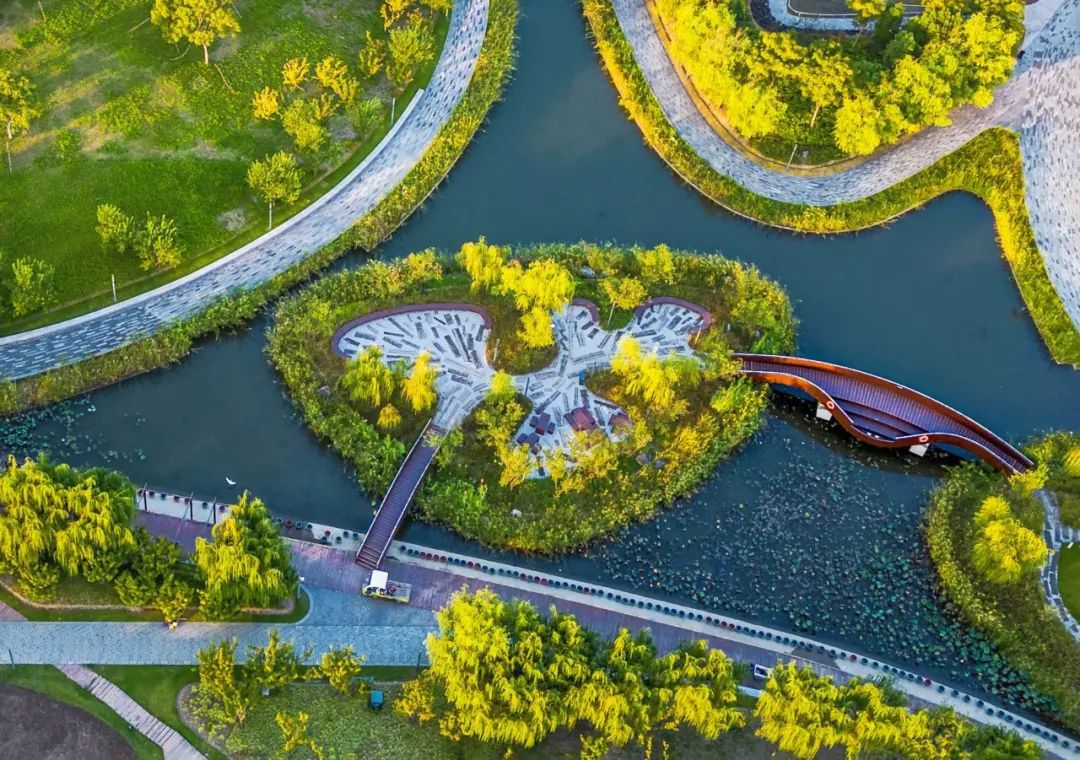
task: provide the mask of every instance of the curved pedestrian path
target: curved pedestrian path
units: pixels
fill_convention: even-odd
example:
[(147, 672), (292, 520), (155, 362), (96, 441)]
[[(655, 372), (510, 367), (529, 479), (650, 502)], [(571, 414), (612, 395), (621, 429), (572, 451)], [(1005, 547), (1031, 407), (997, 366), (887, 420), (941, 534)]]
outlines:
[[(644, 0), (610, 0), (641, 71), (667, 117), (679, 134), (714, 170), (755, 193), (779, 201), (825, 207), (868, 197), (912, 176), (957, 149), (988, 128), (1002, 126), (1019, 132), (1026, 183), (1027, 206), (1049, 277), (1075, 324), (1080, 325), (1080, 85), (1080, 0), (1062, 0), (1048, 20), (1043, 10), (1037, 22), (1045, 24), (1033, 39), (1029, 39), (1012, 78), (997, 90), (993, 103), (984, 110), (966, 106), (953, 112), (951, 127), (928, 128), (908, 140), (856, 166), (821, 176), (794, 176), (769, 169), (748, 158), (717, 135), (691, 99), (664, 48)], [(1049, 0), (1048, 10), (1058, 0)]]
[(304, 260), (346, 232), (355, 221), (374, 208), (417, 164), (463, 96), (471, 80), (487, 28), (488, 0), (456, 0), (442, 54), (427, 88), (420, 91), (385, 138), (363, 162), (327, 194), (300, 213), (248, 245), (187, 276), (156, 289), (89, 314), (32, 331), (0, 338), (0, 379), (16, 380), (106, 353), (157, 332), (180, 319), (191, 316), (224, 296), (260, 285)]
[(1072, 636), (1080, 644), (1080, 624), (1065, 606), (1060, 594), (1059, 581), (1059, 553), (1062, 548), (1080, 540), (1080, 530), (1065, 525), (1061, 522), (1059, 508), (1054, 495), (1045, 489), (1040, 489), (1035, 493), (1044, 507), (1044, 526), (1043, 537), (1050, 552), (1049, 558), (1040, 573), (1040, 584), (1042, 593), (1048, 605), (1055, 613)]

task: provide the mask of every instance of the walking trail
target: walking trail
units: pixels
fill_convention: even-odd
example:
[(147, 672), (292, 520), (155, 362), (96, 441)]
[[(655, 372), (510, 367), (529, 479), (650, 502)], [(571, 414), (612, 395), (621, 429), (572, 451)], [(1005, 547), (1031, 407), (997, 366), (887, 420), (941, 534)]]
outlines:
[(642, 72), (668, 119), (681, 136), (715, 170), (757, 194), (779, 201), (827, 207), (868, 197), (912, 176), (957, 149), (988, 128), (1002, 126), (1019, 132), (1029, 215), (1050, 278), (1074, 324), (1080, 325), (1080, 46), (1080, 0), (1040, 0), (1046, 10), (1028, 13), (1034, 29), (1043, 24), (1037, 34), (1031, 33), (1011, 79), (996, 91), (993, 103), (985, 109), (966, 107), (955, 110), (950, 127), (931, 128), (855, 167), (822, 176), (794, 176), (769, 169), (749, 159), (717, 135), (692, 101), (664, 48), (644, 0), (611, 0), (620, 24)]
[(461, 99), (469, 85), (487, 29), (488, 0), (456, 0), (444, 48), (427, 89), (420, 91), (387, 135), (362, 164), (323, 197), (286, 222), (246, 246), (193, 273), (154, 290), (79, 317), (31, 331), (0, 338), (0, 379), (16, 380), (103, 354), (159, 331), (178, 320), (193, 315), (224, 296), (262, 284), (334, 241), (389, 194), (419, 161)]

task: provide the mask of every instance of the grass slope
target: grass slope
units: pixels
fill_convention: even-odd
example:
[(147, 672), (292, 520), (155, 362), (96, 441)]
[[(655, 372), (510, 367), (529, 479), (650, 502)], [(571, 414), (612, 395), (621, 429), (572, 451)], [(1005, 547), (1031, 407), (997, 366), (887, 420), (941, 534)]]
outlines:
[(513, 68), (515, 31), (518, 11), (517, 0), (491, 0), (487, 28), (481, 54), (467, 92), (416, 167), (380, 204), (342, 236), (302, 262), (260, 286), (213, 302), (203, 311), (148, 338), (140, 339), (117, 350), (15, 382), (0, 383), (0, 416), (29, 407), (45, 405), (179, 361), (190, 350), (196, 338), (232, 329), (255, 317), (277, 294), (307, 279), (357, 244), (370, 249), (390, 234), (431, 194), (456, 162), (498, 98)]
[[(379, 0), (247, 0), (237, 3), (242, 27), (240, 35), (212, 47), (212, 66), (203, 66), (201, 50), (166, 45), (158, 28), (146, 22), (146, 5), (125, 0), (106, 0), (92, 10), (82, 0), (55, 0), (44, 5), (49, 21), (42, 24), (37, 4), (22, 0), (0, 20), (0, 64), (13, 63), (34, 81), (46, 106), (28, 136), (16, 142), (15, 170), (0, 187), (0, 206), (11, 210), (0, 230), (0, 248), (13, 257), (31, 255), (56, 266), (54, 309), (0, 324), (0, 331), (16, 332), (90, 311), (111, 301), (111, 276), (115, 274), (120, 296), (130, 296), (161, 284), (225, 254), (265, 231), (265, 209), (245, 186), (247, 163), (279, 149), (291, 150), (292, 142), (277, 122), (256, 122), (249, 111), (252, 93), (266, 85), (278, 86), (282, 62), (293, 56), (307, 56), (313, 65), (327, 55), (337, 55), (353, 67), (367, 31), (385, 37), (378, 14)], [(95, 207), (112, 202), (141, 219), (147, 213), (174, 217), (187, 253), (180, 267), (149, 275), (140, 269), (134, 255), (103, 251), (95, 231)], [(387, 117), (374, 134), (358, 140), (340, 113), (326, 123), (341, 139), (345, 152), (333, 167), (308, 170), (307, 191), (298, 202), (274, 215), (279, 223), (323, 193), (328, 172), (339, 178), (368, 154), (389, 127), (390, 91), (382, 77), (364, 82), (360, 97), (382, 99)], [(61, 161), (56, 154), (57, 139), (67, 131), (79, 135), (82, 149), (74, 159)], [(431, 76), (433, 60), (398, 100), (404, 104)], [(449, 21), (443, 17), (437, 27), (437, 46), (444, 40)]]

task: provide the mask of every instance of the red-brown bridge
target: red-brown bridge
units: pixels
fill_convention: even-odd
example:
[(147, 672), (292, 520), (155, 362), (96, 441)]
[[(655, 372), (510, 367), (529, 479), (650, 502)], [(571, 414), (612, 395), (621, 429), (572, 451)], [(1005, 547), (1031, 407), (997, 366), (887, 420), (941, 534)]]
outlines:
[(743, 374), (755, 380), (796, 388), (812, 396), (818, 403), (818, 416), (826, 419), (835, 418), (852, 436), (865, 443), (886, 448), (910, 448), (921, 455), (931, 443), (950, 444), (961, 448), (1009, 474), (1028, 470), (1034, 465), (1023, 453), (979, 423), (929, 396), (875, 375), (834, 364), (795, 357), (752, 354), (735, 354), (743, 363)]

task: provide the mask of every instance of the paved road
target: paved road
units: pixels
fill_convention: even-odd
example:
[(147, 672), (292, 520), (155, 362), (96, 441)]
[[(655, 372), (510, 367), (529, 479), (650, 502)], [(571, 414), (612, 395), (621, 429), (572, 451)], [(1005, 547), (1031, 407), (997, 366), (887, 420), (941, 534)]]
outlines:
[[(1019, 131), (1027, 186), (1027, 202), (1036, 237), (1050, 277), (1074, 323), (1080, 325), (1080, 0), (1063, 0), (1048, 20), (1040, 13), (1036, 22), (1046, 24), (1027, 46), (1011, 80), (997, 90), (993, 104), (985, 109), (967, 107), (956, 110), (951, 127), (926, 129), (910, 140), (852, 168), (821, 177), (792, 176), (763, 167), (732, 148), (714, 132), (686, 92), (655, 30), (644, 0), (611, 0), (638, 64), (667, 116), (685, 141), (716, 170), (756, 193), (780, 201), (822, 206), (857, 200), (879, 192), (915, 174), (955, 150), (986, 129), (1001, 125)], [(1057, 0), (1042, 0), (1052, 7)]]
[(254, 242), (200, 270), (160, 288), (70, 321), (0, 339), (0, 378), (19, 379), (108, 352), (160, 330), (176, 320), (190, 316), (227, 294), (259, 285), (286, 270), (340, 236), (396, 186), (418, 162), (463, 95), (471, 79), (487, 27), (488, 0), (456, 0), (444, 49), (427, 89), (421, 92), (381, 145), (364, 163), (319, 201)]

